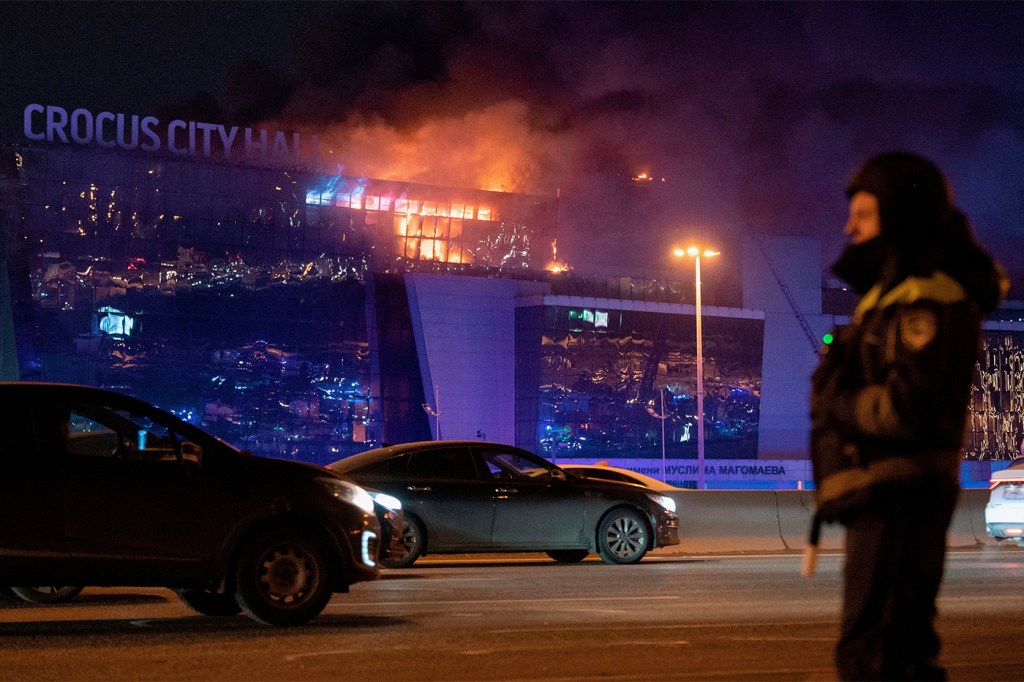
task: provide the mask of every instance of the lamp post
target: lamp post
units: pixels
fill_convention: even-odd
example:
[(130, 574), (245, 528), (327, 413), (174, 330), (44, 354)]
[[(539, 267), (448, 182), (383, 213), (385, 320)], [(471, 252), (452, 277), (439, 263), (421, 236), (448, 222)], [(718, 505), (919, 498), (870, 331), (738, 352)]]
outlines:
[(441, 440), (440, 421), (440, 417), (442, 414), (439, 407), (439, 397), (437, 384), (434, 385), (434, 405), (432, 408), (429, 403), (422, 403), (422, 406), (426, 413), (435, 418), (435, 440)]
[(696, 246), (690, 246), (685, 249), (678, 248), (673, 251), (674, 255), (678, 257), (688, 256), (695, 258), (695, 298), (696, 320), (696, 378), (697, 424), (698, 470), (697, 488), (701, 490), (705, 489), (705, 472), (704, 403), (703, 368), (702, 333), (702, 314), (700, 260), (701, 256), (708, 257), (719, 256), (719, 252), (709, 249), (702, 249)]
[(665, 421), (668, 415), (665, 411), (664, 398), (664, 386), (659, 391), (661, 406), (661, 413), (655, 412), (653, 408), (649, 405), (646, 406), (646, 409), (651, 416), (661, 421), (661, 444), (662, 466), (662, 482), (666, 482), (666, 456), (665, 433)]

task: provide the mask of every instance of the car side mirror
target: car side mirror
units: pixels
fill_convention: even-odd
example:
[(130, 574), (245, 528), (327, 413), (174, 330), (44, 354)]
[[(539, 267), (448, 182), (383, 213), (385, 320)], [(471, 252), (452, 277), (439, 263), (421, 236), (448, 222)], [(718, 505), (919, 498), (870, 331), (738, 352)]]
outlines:
[(551, 477), (553, 480), (564, 481), (568, 480), (565, 472), (560, 469), (551, 469), (550, 472)]
[(195, 443), (187, 441), (180, 444), (180, 460), (182, 464), (192, 467), (198, 467), (202, 461), (203, 455), (202, 447)]
[(119, 435), (117, 437), (117, 441), (114, 453), (114, 457), (119, 459), (128, 458), (132, 450), (132, 442), (129, 438)]

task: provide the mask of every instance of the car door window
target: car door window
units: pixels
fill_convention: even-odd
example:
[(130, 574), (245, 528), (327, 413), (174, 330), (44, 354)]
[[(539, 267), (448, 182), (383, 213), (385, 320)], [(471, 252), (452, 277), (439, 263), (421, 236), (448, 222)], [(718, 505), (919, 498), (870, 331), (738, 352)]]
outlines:
[(501, 480), (510, 479), (542, 479), (550, 476), (550, 468), (535, 460), (510, 451), (485, 451), (481, 453), (492, 478)]
[(409, 456), (398, 456), (371, 463), (356, 469), (360, 476), (371, 477), (387, 477), (405, 472), (408, 464)]
[(70, 411), (64, 426), (67, 453), (74, 456), (113, 457), (117, 455), (121, 445), (121, 441), (117, 431), (103, 424), (72, 410)]
[(174, 432), (168, 425), (153, 419), (149, 416), (128, 410), (89, 405), (72, 407), (68, 410), (65, 424), (66, 448), (69, 455), (78, 456), (112, 458), (116, 457), (130, 459), (152, 461), (190, 461), (198, 463), (202, 452), (200, 446)]
[(408, 476), (414, 478), (419, 477), (426, 478), (468, 480), (479, 480), (480, 478), (472, 453), (466, 448), (454, 448), (450, 449), (424, 451), (414, 453), (410, 456), (406, 471)]

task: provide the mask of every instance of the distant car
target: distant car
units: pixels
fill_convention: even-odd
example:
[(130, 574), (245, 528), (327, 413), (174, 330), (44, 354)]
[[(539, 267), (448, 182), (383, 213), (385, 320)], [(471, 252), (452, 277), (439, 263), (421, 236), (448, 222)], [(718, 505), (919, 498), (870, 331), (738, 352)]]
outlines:
[(570, 464), (561, 464), (561, 468), (569, 472), (585, 478), (614, 481), (639, 485), (659, 492), (672, 498), (676, 503), (676, 513), (680, 513), (685, 496), (691, 493), (687, 489), (674, 486), (654, 478), (628, 469), (610, 466), (601, 462), (592, 465)]
[(993, 473), (990, 480), (990, 497), (985, 509), (986, 533), (998, 542), (1009, 539), (1024, 547), (1024, 457), (1012, 463), (1009, 467)]
[(506, 445), (476, 441), (432, 441), (391, 446), (361, 453), (331, 464), (329, 468), (363, 485), (389, 493), (403, 501), (405, 556), (391, 565), (408, 566), (427, 553), (543, 551), (559, 562), (579, 562), (595, 550), (606, 563), (623, 564), (638, 562), (650, 549), (678, 543), (678, 521), (671, 498), (634, 485), (585, 479), (570, 473), (529, 452)]
[(299, 624), (318, 616), (334, 592), (346, 592), (351, 584), (377, 578), (380, 526), (371, 496), (355, 483), (321, 467), (254, 456), (238, 450), (170, 414), (141, 401), (109, 391), (89, 387), (36, 383), (0, 383), (0, 520), (0, 575), (6, 585), (104, 586), (163, 586), (175, 589), (186, 604), (205, 615), (226, 616), (244, 612), (257, 621), (277, 625)]

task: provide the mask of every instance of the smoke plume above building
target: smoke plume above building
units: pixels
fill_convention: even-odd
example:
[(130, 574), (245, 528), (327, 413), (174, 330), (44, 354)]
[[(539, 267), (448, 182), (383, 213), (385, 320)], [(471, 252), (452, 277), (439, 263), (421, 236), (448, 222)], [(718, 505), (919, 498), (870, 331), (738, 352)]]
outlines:
[[(182, 78), (192, 72), (191, 95), (168, 104), (200, 111), (190, 118), (316, 132), (322, 157), (349, 175), (561, 196), (559, 249), (580, 266), (663, 267), (672, 241), (691, 232), (736, 241), (745, 229), (821, 238), (823, 263), (830, 263), (841, 248), (845, 181), (854, 167), (876, 152), (901, 148), (931, 157), (949, 174), (956, 197), (983, 242), (999, 252), (1021, 293), (1024, 253), (1017, 248), (1024, 211), (1024, 85), (1023, 8), (1012, 4), (905, 3), (297, 3), (257, 5), (234, 3), (197, 12), (210, 29), (196, 34), (195, 53), (222, 59), (208, 74), (180, 55)], [(150, 26), (130, 39), (158, 44), (165, 40)], [(164, 16), (166, 32), (181, 35), (184, 17)], [(232, 47), (228, 56), (204, 44), (217, 39)], [(92, 14), (110, 15), (118, 9), (96, 4)], [(88, 31), (88, 17), (79, 17), (78, 31)], [(155, 70), (141, 79), (161, 83)]]

